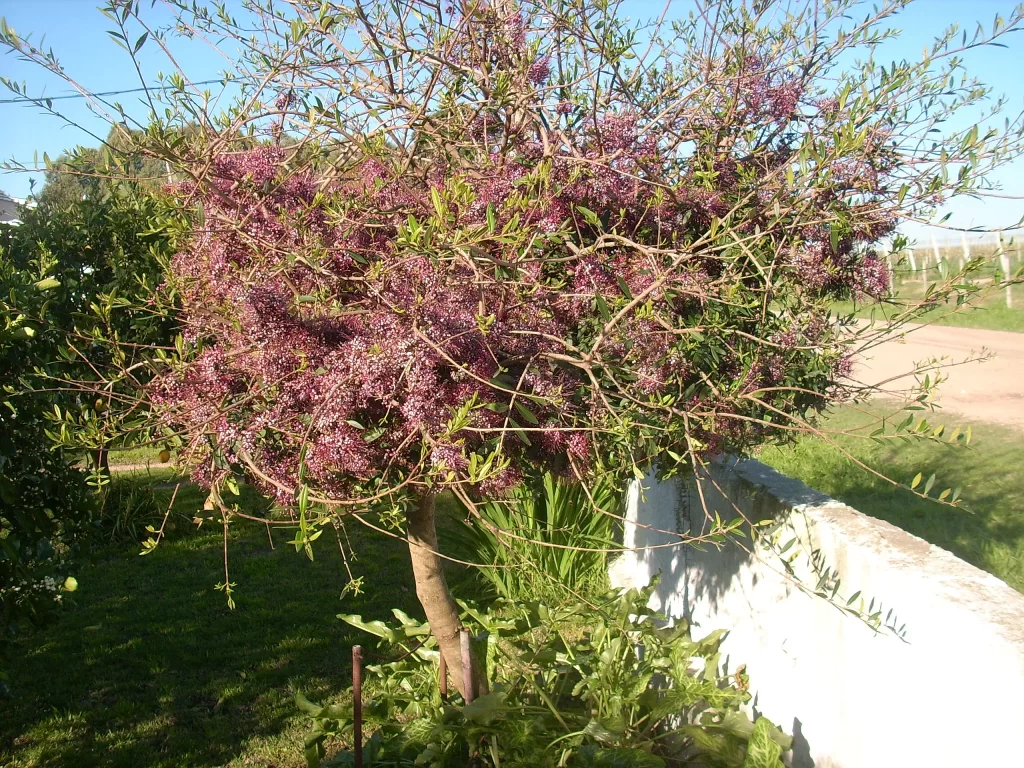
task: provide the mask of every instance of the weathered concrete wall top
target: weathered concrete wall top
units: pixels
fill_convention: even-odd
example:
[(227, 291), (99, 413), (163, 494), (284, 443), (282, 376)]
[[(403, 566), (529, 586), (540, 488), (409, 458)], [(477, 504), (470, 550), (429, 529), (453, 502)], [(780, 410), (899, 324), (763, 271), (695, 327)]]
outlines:
[[(750, 676), (754, 708), (794, 735), (792, 766), (826, 768), (1024, 766), (1020, 737), (1024, 724), (1024, 597), (1000, 580), (887, 523), (866, 516), (754, 461), (718, 463), (700, 484), (678, 480), (659, 483), (652, 479), (631, 488), (624, 536), (626, 545), (636, 548), (613, 563), (610, 575), (615, 586), (637, 586), (662, 573), (651, 608), (692, 621), (697, 632), (723, 628), (731, 630), (722, 650), (731, 672), (744, 663)], [(754, 524), (758, 535), (729, 542), (721, 548), (679, 545), (679, 534), (707, 532), (709, 515), (717, 513), (726, 521), (741, 515)]]

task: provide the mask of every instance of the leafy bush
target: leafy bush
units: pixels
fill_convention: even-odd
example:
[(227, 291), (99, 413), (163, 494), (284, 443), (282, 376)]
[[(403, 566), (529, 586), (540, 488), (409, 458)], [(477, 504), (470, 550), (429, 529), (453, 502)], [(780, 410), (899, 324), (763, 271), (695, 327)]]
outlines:
[(613, 536), (621, 495), (609, 480), (601, 480), (586, 487), (574, 479), (560, 478), (549, 472), (537, 480), (520, 485), (506, 497), (470, 507), (460, 499), (466, 520), (448, 534), (461, 558), (484, 565), (473, 571), (501, 597), (513, 600), (541, 599), (550, 602), (562, 602), (576, 594), (603, 594), (607, 587), (604, 551), (613, 545)]
[[(499, 601), (488, 613), (463, 602), (464, 622), (480, 633), (478, 642), (485, 647), (490, 691), (466, 705), (458, 695), (445, 703), (437, 690), (439, 651), (428, 626), (394, 610), (398, 623), (365, 622), (358, 616), (341, 616), (344, 620), (381, 638), (385, 647), (400, 659), (368, 667), (371, 696), (364, 706), (364, 721), (376, 730), (363, 751), (366, 766), (633, 766), (651, 768), (698, 763), (709, 768), (780, 768), (782, 754), (792, 741), (762, 716), (753, 722), (739, 709), (750, 697), (742, 670), (728, 676), (719, 672), (719, 645), (724, 633), (717, 631), (700, 640), (693, 639), (686, 623), (666, 628), (646, 607), (652, 591), (650, 587), (607, 597), (597, 609), (581, 603), (556, 610), (538, 602)], [(351, 766), (351, 753), (344, 752), (323, 763), (326, 739), (351, 733), (352, 703), (322, 707), (297, 694), (298, 705), (314, 719), (314, 729), (306, 744), (309, 766)]]
[(25, 269), (18, 268), (0, 246), (0, 658), (7, 640), (26, 624), (40, 625), (52, 618), (58, 601), (65, 568), (63, 562), (74, 550), (79, 535), (91, 518), (93, 506), (84, 475), (47, 437), (47, 415), (52, 415), (52, 395), (28, 389), (25, 381), (52, 365), (61, 336), (47, 322), (48, 300), (52, 287), (45, 263), (35, 262)]
[(141, 480), (122, 478), (111, 481), (103, 495), (98, 520), (106, 536), (113, 541), (133, 541), (137, 543), (149, 535), (148, 528), (160, 525), (165, 513), (159, 502), (156, 492), (152, 486), (152, 478), (148, 477)]
[[(128, 343), (152, 344), (168, 340), (170, 324), (138, 305), (154, 291), (159, 257), (168, 241), (157, 219), (162, 209), (158, 200), (133, 185), (108, 182), (92, 192), (58, 197), (21, 212), (21, 225), (0, 227), (0, 475), (0, 644), (23, 624), (41, 624), (53, 616), (68, 563), (89, 533), (99, 526), (96, 497), (87, 485), (88, 476), (74, 465), (78, 455), (64, 449), (75, 446), (70, 433), (89, 438), (91, 448), (103, 449), (110, 439), (112, 415), (120, 410), (124, 391), (138, 385), (142, 370), (100, 392), (92, 390), (100, 371), (115, 362), (122, 366), (126, 360), (97, 341), (108, 333)], [(128, 419), (143, 417), (128, 407)], [(94, 476), (95, 487), (105, 482)], [(84, 423), (86, 430), (70, 429)]]

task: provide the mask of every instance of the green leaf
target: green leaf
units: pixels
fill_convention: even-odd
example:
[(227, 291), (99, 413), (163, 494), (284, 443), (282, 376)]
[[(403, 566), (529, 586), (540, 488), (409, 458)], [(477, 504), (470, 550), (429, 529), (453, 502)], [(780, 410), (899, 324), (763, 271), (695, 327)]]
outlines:
[(322, 706), (309, 701), (302, 692), (297, 690), (294, 697), (295, 703), (299, 710), (308, 714), (315, 715), (319, 714), (322, 709)]
[(469, 722), (480, 725), (489, 725), (504, 715), (508, 711), (505, 702), (508, 695), (504, 692), (493, 692), (479, 697), (475, 699), (464, 707), (462, 711), (463, 717)]
[(743, 763), (743, 768), (783, 768), (782, 757), (783, 748), (774, 740), (772, 731), (778, 731), (767, 718), (761, 717), (755, 722), (753, 732), (747, 747), (746, 756)]
[(361, 615), (349, 614), (339, 614), (336, 616), (351, 625), (369, 633), (382, 638), (392, 643), (396, 642), (399, 638), (397, 633), (383, 622), (379, 620), (367, 622), (363, 621)]
[(46, 291), (58, 287), (62, 284), (57, 280), (53, 278), (46, 278), (38, 281), (34, 284), (37, 289), (41, 291)]
[(936, 479), (936, 474), (932, 473), (926, 482), (924, 489), (924, 494), (927, 495), (930, 491), (934, 484)]
[(597, 214), (591, 210), (585, 207), (577, 205), (576, 209), (584, 218), (588, 223), (594, 226), (598, 226), (600, 224), (600, 220)]
[(540, 424), (536, 416), (520, 402), (516, 401), (515, 406), (521, 415), (531, 424), (535, 425)]
[(598, 742), (607, 744), (616, 742), (622, 735), (622, 731), (613, 730), (603, 725), (597, 718), (592, 718), (584, 729), (583, 733)]
[(616, 277), (619, 288), (627, 299), (632, 300), (633, 298), (632, 294), (626, 282), (620, 275)]
[(911, 483), (911, 489), (915, 489), (919, 485), (923, 478), (923, 474), (919, 472), (913, 479)]

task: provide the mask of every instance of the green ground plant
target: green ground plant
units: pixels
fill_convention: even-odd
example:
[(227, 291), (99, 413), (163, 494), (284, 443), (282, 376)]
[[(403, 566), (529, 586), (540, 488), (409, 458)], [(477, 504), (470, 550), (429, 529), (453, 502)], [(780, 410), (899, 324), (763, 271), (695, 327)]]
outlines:
[[(697, 764), (711, 768), (782, 768), (781, 753), (790, 748), (792, 741), (762, 716), (752, 722), (739, 708), (751, 698), (742, 669), (729, 676), (719, 673), (721, 630), (695, 640), (685, 620), (671, 627), (647, 608), (653, 587), (604, 596), (599, 602), (552, 608), (540, 602), (497, 601), (487, 612), (463, 601), (463, 622), (485, 648), (488, 690), (467, 704), (456, 693), (450, 701), (442, 700), (437, 686), (439, 653), (428, 625), (395, 610), (397, 622), (365, 621), (357, 615), (341, 615), (346, 622), (380, 638), (385, 655), (399, 659), (368, 666), (373, 692), (363, 710), (366, 721), (376, 729), (366, 748), (367, 768), (429, 766), (433, 768), (496, 768), (500, 766), (657, 768)], [(350, 733), (352, 721), (351, 699), (338, 706), (319, 706), (300, 694), (296, 701), (315, 723), (306, 748), (310, 768), (352, 766), (352, 754), (343, 751), (325, 762), (324, 740)]]
[(585, 486), (573, 478), (560, 478), (548, 471), (541, 477), (518, 486), (509, 496), (471, 507), (459, 502), (462, 523), (448, 531), (446, 539), (452, 543), (454, 555), (482, 566), (471, 571), (501, 597), (514, 600), (541, 599), (550, 602), (573, 600), (580, 595), (603, 594), (607, 586), (606, 551), (613, 546), (617, 518), (621, 516), (621, 492), (607, 479)]

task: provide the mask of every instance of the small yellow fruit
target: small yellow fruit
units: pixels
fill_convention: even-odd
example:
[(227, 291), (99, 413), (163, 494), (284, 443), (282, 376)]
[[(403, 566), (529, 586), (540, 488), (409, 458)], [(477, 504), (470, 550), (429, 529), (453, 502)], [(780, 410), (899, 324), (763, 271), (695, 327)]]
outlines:
[(73, 592), (77, 590), (78, 586), (77, 580), (74, 577), (70, 576), (66, 578), (63, 586), (64, 590), (68, 592)]
[(105, 401), (101, 398), (98, 398), (95, 402), (95, 410), (99, 413), (104, 413), (107, 409)]
[(161, 463), (165, 463), (169, 462), (170, 458), (170, 453), (167, 449), (160, 451), (158, 458)]

